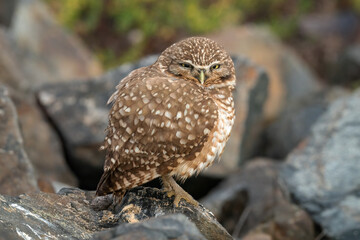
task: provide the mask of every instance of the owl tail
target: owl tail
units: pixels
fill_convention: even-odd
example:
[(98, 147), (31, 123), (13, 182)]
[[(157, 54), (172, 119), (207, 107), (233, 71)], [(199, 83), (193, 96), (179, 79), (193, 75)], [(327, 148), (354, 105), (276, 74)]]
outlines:
[(105, 171), (101, 177), (99, 182), (97, 186), (96, 193), (97, 196), (103, 196), (105, 195), (113, 192), (114, 191), (110, 189), (109, 184), (111, 173), (111, 171)]

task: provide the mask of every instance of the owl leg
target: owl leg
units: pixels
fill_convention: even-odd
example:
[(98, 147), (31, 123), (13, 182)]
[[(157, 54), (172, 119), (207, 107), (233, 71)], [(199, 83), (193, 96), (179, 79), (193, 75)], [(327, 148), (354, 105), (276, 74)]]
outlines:
[(113, 203), (114, 205), (119, 204), (122, 200), (126, 192), (126, 190), (120, 190), (113, 192)]
[(199, 204), (195, 199), (181, 188), (171, 176), (167, 175), (163, 176), (162, 177), (163, 185), (164, 189), (167, 193), (168, 197), (175, 196), (174, 203), (176, 207), (178, 207), (180, 200), (183, 199), (189, 203), (195, 206), (198, 206)]

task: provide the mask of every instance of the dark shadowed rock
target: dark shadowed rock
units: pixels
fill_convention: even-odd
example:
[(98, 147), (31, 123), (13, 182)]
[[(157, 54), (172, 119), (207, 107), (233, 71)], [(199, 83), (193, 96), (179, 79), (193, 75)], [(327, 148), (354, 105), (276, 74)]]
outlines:
[(333, 84), (352, 87), (360, 85), (360, 45), (353, 45), (346, 48), (340, 55), (337, 60), (332, 69), (331, 77), (330, 79)]
[(77, 180), (67, 165), (60, 140), (58, 136), (43, 114), (35, 101), (35, 97), (25, 96), (17, 92), (17, 93), (12, 94), (12, 98), (15, 104), (18, 116), (19, 116), (20, 129), (24, 140), (24, 148), (39, 178), (48, 180), (49, 181), (55, 181), (64, 183), (73, 186), (77, 186)]
[(360, 166), (359, 162), (360, 156), (360, 110), (359, 106), (360, 98), (360, 90), (358, 90), (349, 97), (340, 99), (331, 104), (328, 110), (317, 122), (313, 127), (310, 136), (305, 143), (300, 146), (288, 156), (287, 160), (281, 172), (281, 176), (287, 187), (298, 203), (310, 213), (316, 222), (322, 226), (326, 234), (337, 239), (358, 239), (344, 236), (356, 236), (360, 231), (360, 199), (359, 195), (360, 177), (359, 179)]
[(18, 0), (11, 26), (9, 30), (15, 47), (19, 65), (28, 78), (26, 80), (30, 83), (29, 87), (34, 90), (41, 84), (50, 82), (67, 81), (77, 78), (87, 78), (100, 75), (102, 71), (100, 64), (82, 44), (80, 40), (66, 31), (57, 24), (50, 12), (42, 1), (34, 0)]
[(271, 124), (266, 131), (266, 147), (265, 154), (269, 157), (279, 159), (283, 159), (303, 140), (310, 134), (311, 127), (314, 125), (317, 120), (326, 110), (330, 103), (341, 96), (345, 96), (348, 92), (340, 88), (332, 88), (325, 91), (321, 91), (312, 94), (298, 101), (288, 104), (278, 118), (278, 119)]
[[(91, 239), (111, 239), (116, 236), (120, 239), (132, 239), (132, 237), (144, 237), (144, 239), (161, 239), (153, 236), (168, 237), (163, 239), (171, 239), (177, 237), (181, 239), (203, 239), (202, 234), (208, 239), (233, 239), (204, 207), (195, 207), (185, 202), (181, 202), (179, 207), (175, 208), (172, 204), (172, 199), (166, 197), (166, 194), (159, 190), (148, 188), (135, 188), (126, 195), (121, 204), (112, 205), (109, 210), (95, 211), (91, 203), (94, 197), (94, 192), (88, 192), (73, 188), (63, 189), (57, 194), (39, 192), (35, 193), (30, 193), (16, 197), (0, 196), (0, 232), (8, 236), (18, 236), (10, 239), (18, 239), (23, 236), (28, 236), (28, 239)], [(129, 223), (137, 223), (132, 225)]]
[(261, 233), (264, 238), (267, 234), (273, 239), (314, 240), (314, 233), (313, 224), (307, 213), (302, 210), (295, 205), (291, 204), (283, 194), (277, 180), (279, 168), (279, 164), (273, 161), (265, 159), (257, 159), (248, 162), (240, 172), (232, 174), (228, 179), (221, 183), (204, 198), (200, 201), (213, 212), (221, 224), (235, 237), (244, 236), (244, 234), (252, 235), (255, 233)]
[(171, 240), (175, 239), (188, 240), (207, 240), (199, 231), (193, 223), (189, 221), (187, 217), (181, 214), (173, 214), (150, 219), (139, 223), (127, 224), (120, 225), (110, 230), (99, 233), (94, 236), (91, 240), (112, 240), (110, 239), (125, 240), (137, 239), (148, 240)]
[(8, 95), (8, 90), (0, 85), (0, 167), (0, 194), (15, 195), (36, 191), (37, 189), (36, 179), (33, 168), (24, 149), (22, 136), (19, 129), (18, 120), (14, 104), (13, 104)]
[(1, 6), (0, 11), (0, 25), (5, 25), (3, 26), (8, 27), (10, 26), (14, 11), (18, 0), (1, 0), (0, 3)]

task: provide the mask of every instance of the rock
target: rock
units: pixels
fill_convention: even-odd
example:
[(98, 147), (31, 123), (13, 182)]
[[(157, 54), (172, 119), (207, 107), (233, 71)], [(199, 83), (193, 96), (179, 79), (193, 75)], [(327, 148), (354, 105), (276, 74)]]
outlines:
[(302, 16), (299, 22), (299, 31), (304, 35), (314, 40), (324, 40), (332, 36), (337, 36), (345, 41), (355, 38), (358, 31), (359, 23), (359, 19), (354, 11), (340, 11), (337, 13), (315, 13)]
[[(49, 123), (39, 107), (32, 93), (26, 90), (28, 85), (27, 78), (18, 66), (17, 59), (12, 48), (8, 33), (0, 28), (0, 57), (0, 84), (4, 84), (8, 87), (10, 96), (14, 102), (16, 107), (17, 113), (19, 117), (20, 130), (23, 138), (25, 150), (30, 160), (33, 164), (37, 175), (44, 180), (59, 181), (75, 186), (77, 185), (76, 180), (69, 169), (65, 161), (60, 140)], [(46, 160), (43, 159), (46, 155)]]
[(266, 28), (252, 25), (234, 27), (224, 29), (208, 36), (209, 37), (223, 45), (226, 50), (235, 55), (242, 55), (246, 56), (257, 65), (262, 66), (269, 75), (268, 96), (264, 108), (264, 118), (268, 121), (274, 119), (282, 110), (285, 104), (296, 100), (309, 94), (317, 91), (321, 88), (314, 75), (304, 62), (291, 51), (287, 48)]
[(4, 87), (0, 86), (0, 166), (1, 164), (0, 173), (0, 194), (15, 195), (32, 192), (38, 190), (33, 167), (30, 162), (24, 149), (22, 137), (20, 133), (15, 107), (8, 95), (8, 91)]
[(4, 29), (0, 27), (0, 47), (1, 51), (0, 52), (0, 80), (2, 84), (5, 84), (13, 89), (29, 89), (29, 83), (25, 80), (27, 79), (24, 74), (21, 70), (15, 53), (16, 49), (12, 43), (11, 37), (8, 32)]
[(360, 45), (351, 45), (344, 50), (340, 55), (336, 63), (335, 63), (330, 77), (331, 83), (339, 85), (352, 87), (359, 86), (360, 72), (359, 68), (360, 66)]
[(120, 225), (110, 230), (106, 231), (96, 234), (92, 239), (97, 240), (124, 239), (141, 239), (145, 240), (164, 239), (164, 240), (169, 239), (200, 240), (207, 240), (199, 231), (193, 223), (188, 220), (184, 215), (180, 214), (172, 214), (150, 219), (139, 223), (130, 224), (126, 224)]
[(141, 221), (146, 219), (169, 214), (172, 213), (180, 213), (185, 215), (190, 221), (194, 223), (202, 234), (208, 239), (233, 239), (227, 232), (217, 221), (213, 215), (201, 205), (196, 207), (186, 202), (182, 199), (178, 207), (174, 207), (173, 202), (173, 198), (168, 198), (163, 191), (152, 188), (141, 188), (136, 188), (128, 192), (125, 196), (120, 206), (121, 210), (119, 216), (123, 221), (132, 223)]
[(4, 25), (6, 27), (10, 26), (12, 17), (15, 9), (16, 8), (17, 0), (1, 0), (0, 17), (0, 25)]
[(246, 236), (241, 239), (243, 240), (273, 240), (273, 239), (269, 234), (259, 233), (251, 233), (253, 234), (246, 235)]
[(286, 196), (282, 193), (280, 186), (277, 181), (279, 168), (279, 163), (266, 159), (254, 159), (246, 164), (241, 171), (231, 175), (214, 189), (204, 198), (200, 201), (204, 206), (212, 211), (221, 224), (235, 237), (246, 236), (250, 239), (250, 235), (255, 240), (254, 234), (261, 234), (264, 240), (268, 234), (273, 239), (290, 239), (297, 240), (314, 239), (314, 231), (312, 221), (306, 212), (295, 205), (290, 203)]
[(265, 155), (270, 158), (283, 159), (303, 140), (310, 134), (311, 128), (316, 121), (326, 110), (328, 105), (333, 101), (341, 96), (348, 94), (343, 88), (331, 88), (310, 95), (293, 103), (288, 104), (278, 118), (267, 129), (265, 133), (266, 142), (265, 147), (266, 145)]
[(34, 97), (27, 97), (20, 94), (11, 94), (15, 104), (19, 118), (20, 127), (24, 142), (24, 148), (31, 162), (34, 167), (38, 177), (44, 180), (61, 182), (73, 186), (77, 186), (77, 180), (67, 164), (64, 155), (60, 139), (39, 108), (36, 103)]
[(359, 139), (360, 129), (360, 109), (358, 104), (360, 100), (360, 90), (358, 90), (350, 96), (337, 100), (330, 105), (328, 110), (324, 113), (312, 128), (311, 133), (308, 139), (288, 156), (281, 172), (281, 176), (287, 188), (301, 207), (307, 210), (318, 224), (323, 227), (325, 233), (329, 236), (338, 239), (355, 239), (357, 238), (345, 237), (350, 235), (354, 236), (360, 232), (360, 199), (359, 195), (360, 177), (359, 179), (360, 166), (358, 161), (360, 157), (360, 143)]
[(336, 70), (339, 56), (342, 54), (347, 47), (358, 42), (360, 19), (354, 9), (341, 7), (334, 10), (334, 6), (329, 7), (322, 7), (328, 10), (303, 15), (299, 18), (298, 27), (298, 33), (301, 37), (299, 39), (295, 39), (292, 44), (297, 50), (306, 60), (312, 68), (316, 70), (322, 78), (328, 82), (331, 82), (339, 79), (334, 78), (334, 67)]
[[(166, 193), (159, 190), (147, 188), (134, 188), (125, 197), (121, 204), (116, 204), (108, 210), (94, 211), (90, 204), (94, 197), (94, 193), (73, 188), (71, 189), (63, 189), (57, 194), (53, 194), (40, 192), (27, 194), (16, 197), (0, 196), (0, 231), (8, 236), (16, 236), (9, 239), (17, 239), (26, 235), (30, 239), (46, 238), (53, 239), (110, 239), (114, 236), (122, 236), (118, 239), (128, 239), (139, 236), (149, 239), (153, 236), (165, 236), (169, 238), (176, 236), (185, 236), (181, 239), (203, 239), (201, 233), (208, 239), (232, 239), (228, 234), (207, 210), (202, 207), (195, 207), (182, 201), (177, 209), (172, 204), (172, 199), (166, 197)], [(129, 222), (137, 224), (125, 224)], [(157, 219), (154, 217), (162, 217)]]
[(42, 1), (34, 0), (18, 0), (11, 27), (9, 30), (16, 52), (18, 59), (18, 64), (22, 69), (27, 77), (30, 89), (35, 89), (43, 83), (74, 80), (74, 78), (83, 79), (99, 75), (103, 72), (100, 65), (92, 55), (82, 44), (79, 39), (68, 33), (56, 23), (53, 17)]

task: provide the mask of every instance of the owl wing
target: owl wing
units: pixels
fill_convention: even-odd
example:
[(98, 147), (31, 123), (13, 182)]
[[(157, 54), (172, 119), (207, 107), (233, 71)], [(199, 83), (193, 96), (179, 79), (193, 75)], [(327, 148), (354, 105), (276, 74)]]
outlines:
[(122, 84), (111, 98), (113, 102), (109, 117), (109, 124), (104, 144), (107, 154), (104, 166), (104, 175), (99, 184), (98, 189), (103, 185), (109, 184), (109, 177), (116, 172), (120, 174), (116, 178), (125, 178), (128, 183), (121, 184), (121, 188), (129, 188), (137, 183), (131, 183), (131, 174), (148, 171), (147, 176), (141, 176), (144, 181), (158, 175), (165, 174), (183, 161), (193, 160), (202, 149), (207, 140), (211, 131), (214, 127), (218, 115), (216, 106), (208, 94), (202, 88), (189, 81), (159, 77), (135, 80)]

